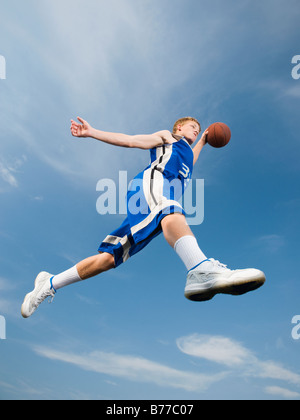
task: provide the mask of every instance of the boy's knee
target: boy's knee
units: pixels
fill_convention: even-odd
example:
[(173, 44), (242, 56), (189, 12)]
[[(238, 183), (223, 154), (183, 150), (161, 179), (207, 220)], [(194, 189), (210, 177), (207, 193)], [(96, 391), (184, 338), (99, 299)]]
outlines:
[(105, 266), (106, 270), (108, 270), (114, 268), (115, 268), (115, 260), (113, 255), (108, 253), (104, 253), (102, 254), (101, 254), (104, 261)]
[(174, 222), (174, 214), (171, 214), (166, 216), (162, 219), (161, 224), (161, 225), (163, 229), (165, 228)]
[(184, 224), (187, 224), (186, 219), (184, 215), (180, 213), (173, 213), (164, 217), (161, 222), (161, 225), (163, 229), (167, 228), (176, 224), (179, 222), (181, 223), (184, 222)]
[(164, 236), (167, 242), (173, 247), (178, 239), (184, 236), (193, 235), (187, 223), (184, 215), (177, 213), (166, 216), (162, 221), (161, 224)]

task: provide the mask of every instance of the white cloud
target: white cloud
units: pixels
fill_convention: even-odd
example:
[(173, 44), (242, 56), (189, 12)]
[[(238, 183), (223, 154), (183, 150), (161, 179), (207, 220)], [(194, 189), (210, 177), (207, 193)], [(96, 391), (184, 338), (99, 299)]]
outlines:
[[(240, 377), (283, 381), (300, 386), (300, 375), (288, 369), (273, 361), (263, 361), (258, 359), (253, 352), (238, 342), (227, 337), (195, 334), (178, 338), (176, 342), (180, 351), (191, 356), (207, 360), (224, 366), (231, 369), (217, 373), (205, 374), (189, 371), (184, 371), (141, 357), (133, 355), (125, 355), (100, 351), (93, 351), (89, 353), (76, 354), (69, 351), (61, 351), (48, 347), (37, 346), (33, 350), (39, 355), (49, 359), (72, 364), (82, 369), (114, 377), (124, 378), (131, 381), (150, 383), (160, 386), (180, 389), (190, 392), (202, 392), (215, 383), (224, 379), (230, 375)], [(265, 392), (275, 395), (280, 395), (286, 398), (296, 398), (300, 394), (296, 391), (290, 391), (275, 384), (265, 388)]]
[[(197, 112), (201, 120), (211, 118), (217, 108), (237, 86), (244, 87), (246, 82), (253, 79), (241, 76), (243, 68), (248, 68), (251, 54), (243, 54), (244, 43), (249, 37), (249, 28), (241, 17), (245, 13), (243, 5), (229, 7), (225, 20), (220, 1), (219, 7), (208, 2), (204, 9), (197, 4), (190, 11), (183, 2), (178, 2), (175, 9), (172, 2), (162, 2), (146, 0), (137, 4), (135, 0), (113, 0), (109, 2), (99, 1), (65, 0), (61, 2), (46, 0), (41, 4), (35, 4), (32, 21), (19, 21), (13, 13), (5, 19), (23, 51), (31, 51), (29, 62), (32, 85), (22, 86), (23, 79), (15, 80), (15, 92), (7, 97), (6, 102), (21, 104), (11, 112), (5, 111), (4, 116), (13, 131), (17, 120), (23, 131), (31, 132), (26, 136), (22, 135), (22, 141), (44, 162), (73, 181), (75, 177), (94, 181), (105, 175), (110, 176), (116, 168), (139, 170), (145, 163), (144, 154), (91, 144), (88, 140), (72, 142), (68, 135), (69, 118), (81, 115), (98, 128), (113, 131), (121, 130), (130, 133), (147, 132), (165, 128), (183, 113)], [(265, 20), (261, 19), (259, 28), (266, 30)], [(10, 182), (16, 185), (17, 180), (11, 177), (15, 175), (10, 171)], [(230, 91), (224, 81), (224, 73), (229, 79)], [(39, 24), (40, 33), (36, 32), (35, 19)], [(264, 7), (261, 15), (270, 16)], [(235, 42), (235, 32), (240, 40), (239, 44)], [(236, 32), (227, 31), (233, 25)], [(32, 88), (36, 94), (32, 101)], [(254, 30), (252, 35), (261, 38)], [(240, 61), (245, 61), (240, 71)], [(13, 66), (22, 65), (16, 61)], [(270, 22), (267, 28), (273, 28)]]
[(15, 173), (14, 172), (13, 168), (9, 167), (2, 162), (0, 160), (0, 174), (3, 180), (13, 187), (17, 187), (18, 185), (18, 183), (13, 173)]
[(227, 373), (222, 373), (207, 375), (198, 373), (181, 371), (170, 367), (141, 357), (96, 351), (86, 354), (75, 354), (68, 351), (64, 352), (45, 347), (35, 347), (35, 352), (41, 356), (54, 360), (73, 364), (85, 370), (127, 379), (132, 381), (152, 383), (161, 386), (182, 389), (186, 391), (190, 391), (199, 392), (204, 390), (214, 383), (223, 379)]
[(296, 85), (292, 87), (286, 89), (284, 93), (288, 96), (294, 97), (296, 98), (300, 98), (300, 86), (298, 85)]
[(248, 359), (252, 357), (251, 353), (245, 348), (237, 342), (225, 337), (219, 336), (211, 336), (194, 334), (189, 336), (177, 339), (177, 347), (184, 353), (197, 357), (206, 359), (210, 361), (226, 365), (230, 367), (237, 366), (244, 364)]
[(285, 368), (276, 362), (272, 361), (262, 361), (256, 360), (254, 366), (256, 370), (252, 373), (258, 377), (265, 378), (276, 379), (300, 385), (300, 375)]
[[(223, 33), (225, 24), (221, 16), (215, 16), (209, 21), (200, 16), (201, 24), (193, 21), (195, 33), (191, 34), (191, 28), (180, 29), (181, 15), (186, 13), (186, 7), (183, 2), (174, 10), (172, 2), (162, 3), (147, 0), (138, 5), (135, 1), (127, 0), (99, 1), (65, 0), (61, 2), (45, 0), (42, 5), (36, 3), (31, 22), (17, 20), (14, 15), (6, 17), (23, 51), (31, 51), (29, 62), (31, 85), (22, 86), (23, 79), (16, 78), (14, 95), (7, 95), (6, 103), (22, 103), (10, 113), (4, 108), (4, 116), (11, 130), (15, 130), (15, 121), (20, 127), (20, 141), (48, 165), (73, 181), (75, 177), (94, 181), (105, 175), (111, 177), (116, 168), (132, 168), (134, 173), (148, 164), (148, 153), (132, 151), (128, 152), (117, 148), (107, 147), (85, 139), (72, 142), (68, 131), (69, 119), (80, 115), (98, 128), (113, 131), (121, 130), (130, 133), (148, 132), (171, 127), (174, 119), (195, 108), (191, 104), (196, 95), (202, 95), (204, 91), (215, 107), (216, 96), (224, 99), (219, 87), (208, 94), (210, 87), (215, 86), (218, 80), (212, 73), (217, 74), (222, 57), (221, 45), (212, 46), (202, 34), (214, 35), (219, 39), (218, 34)], [(197, 100), (197, 104), (207, 113), (207, 101)], [(183, 90), (183, 86), (197, 81), (196, 89), (189, 87), (187, 91)], [(35, 20), (39, 21), (40, 33), (35, 32)], [(32, 101), (32, 88), (36, 94)], [(16, 60), (14, 66), (19, 66)], [(203, 79), (199, 86), (199, 79)]]
[(22, 157), (18, 158), (17, 158), (11, 163), (5, 162), (3, 158), (0, 161), (0, 175), (4, 181), (10, 185), (12, 187), (18, 187), (19, 184), (15, 175), (19, 172), (19, 170), (23, 164), (27, 161), (27, 157), (23, 155)]
[(263, 249), (265, 251), (272, 254), (276, 253), (285, 245), (285, 241), (283, 236), (276, 234), (270, 234), (268, 235), (263, 235), (258, 238), (258, 241), (260, 245)]
[(42, 387), (34, 386), (21, 379), (17, 379), (15, 384), (13, 385), (9, 383), (2, 381), (0, 381), (0, 387), (6, 391), (13, 394), (17, 395), (24, 394), (34, 397), (45, 395), (49, 395), (50, 389), (46, 388), (43, 389)]
[(272, 361), (263, 361), (258, 359), (253, 352), (241, 344), (230, 338), (219, 336), (214, 336), (194, 334), (177, 339), (177, 347), (184, 353), (189, 355), (218, 363), (238, 370), (239, 374), (250, 377), (279, 380), (288, 382), (300, 386), (300, 374), (287, 369), (276, 362)]
[(300, 397), (300, 393), (293, 391), (288, 390), (288, 389), (276, 386), (269, 386), (265, 388), (265, 392), (268, 394), (272, 395), (286, 399), (299, 399)]

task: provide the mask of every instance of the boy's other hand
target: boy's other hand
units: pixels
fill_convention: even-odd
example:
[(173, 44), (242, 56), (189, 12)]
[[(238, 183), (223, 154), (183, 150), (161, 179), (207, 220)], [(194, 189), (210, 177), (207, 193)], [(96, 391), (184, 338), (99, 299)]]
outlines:
[(71, 128), (70, 126), (71, 134), (75, 137), (89, 137), (91, 134), (92, 128), (88, 122), (79, 117), (77, 117), (78, 121), (82, 124), (80, 124), (73, 120), (71, 120)]

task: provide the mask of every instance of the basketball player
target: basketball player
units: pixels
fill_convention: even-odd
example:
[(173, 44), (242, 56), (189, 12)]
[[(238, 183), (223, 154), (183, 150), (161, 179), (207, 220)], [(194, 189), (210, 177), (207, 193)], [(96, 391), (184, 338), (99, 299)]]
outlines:
[[(195, 143), (201, 129), (199, 122), (192, 117), (182, 118), (175, 123), (172, 134), (169, 130), (160, 131), (150, 135), (130, 135), (100, 131), (95, 129), (84, 120), (78, 117), (79, 123), (71, 120), (71, 132), (74, 137), (89, 137), (116, 146), (131, 148), (150, 149), (151, 164), (143, 171), (135, 177), (127, 194), (127, 216), (121, 226), (106, 237), (99, 247), (98, 254), (87, 258), (68, 270), (56, 275), (42, 271), (36, 278), (34, 290), (26, 295), (21, 309), (22, 317), (29, 318), (47, 297), (53, 297), (58, 290), (71, 284), (93, 277), (118, 266), (145, 247), (152, 239), (162, 232), (166, 240), (182, 260), (188, 273), (185, 291), (186, 298), (195, 301), (205, 301), (211, 299), (218, 293), (240, 295), (262, 286), (265, 281), (264, 273), (256, 269), (230, 270), (223, 264), (211, 258), (208, 259), (199, 246), (196, 239), (186, 221), (184, 210), (178, 201), (190, 179), (195, 164), (206, 142), (207, 129), (192, 150), (191, 146)], [(137, 212), (135, 195), (139, 186), (139, 208)], [(176, 181), (175, 189), (166, 188), (167, 184)]]

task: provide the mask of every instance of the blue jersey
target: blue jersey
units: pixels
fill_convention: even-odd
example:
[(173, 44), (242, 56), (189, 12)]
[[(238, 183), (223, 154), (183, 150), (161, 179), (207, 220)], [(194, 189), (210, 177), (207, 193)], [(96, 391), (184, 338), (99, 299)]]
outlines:
[(160, 222), (167, 214), (177, 213), (186, 214), (179, 201), (191, 178), (193, 167), (193, 161), (194, 157), (193, 152), (185, 137), (171, 144), (166, 144), (154, 148), (150, 150), (151, 163), (147, 168), (136, 176), (131, 183), (127, 195), (127, 217), (121, 227), (110, 234), (100, 246), (99, 252), (110, 252), (115, 256), (116, 266), (140, 250), (156, 236), (161, 232)]
[(131, 230), (134, 240), (138, 242), (148, 236), (149, 233), (156, 229), (162, 218), (167, 214), (178, 212), (183, 213), (182, 206), (178, 203), (191, 177), (193, 168), (193, 152), (186, 139), (182, 138), (177, 142), (160, 146), (150, 150), (151, 162), (149, 166), (142, 172), (136, 176), (132, 182), (127, 195), (127, 202), (128, 218), (131, 226)]

